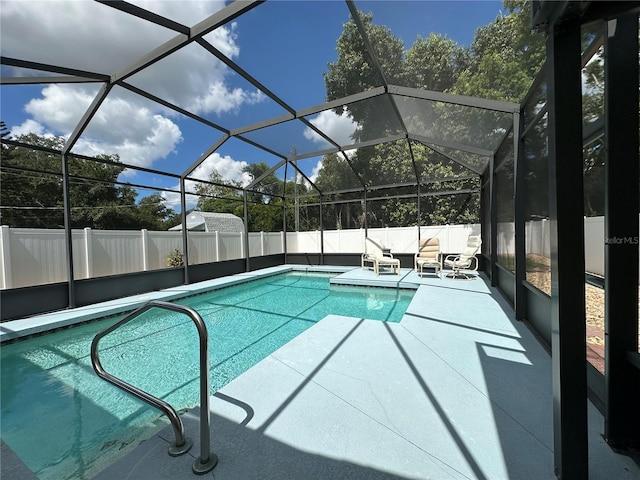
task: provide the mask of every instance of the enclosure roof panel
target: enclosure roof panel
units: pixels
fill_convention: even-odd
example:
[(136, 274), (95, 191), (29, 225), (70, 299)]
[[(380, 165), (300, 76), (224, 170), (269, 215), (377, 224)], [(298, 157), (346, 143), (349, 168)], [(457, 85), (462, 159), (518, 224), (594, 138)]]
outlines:
[[(384, 29), (393, 30), (400, 15), (409, 21), (416, 6), (415, 2), (323, 1), (249, 1), (153, 2), (143, 1), (119, 2), (87, 1), (27, 2), (3, 1), (1, 40), (1, 92), (39, 85), (41, 89), (27, 107), (55, 134), (66, 138), (65, 152), (81, 155), (117, 154), (125, 166), (156, 169), (202, 180), (212, 172), (229, 172), (228, 184), (247, 186), (257, 179), (246, 175), (254, 164), (264, 163), (277, 174), (297, 175), (310, 185), (331, 164), (343, 177), (325, 190), (363, 188), (388, 184), (413, 184), (435, 176), (481, 174), (520, 110), (520, 105), (409, 87), (395, 69), (402, 48), (409, 49), (412, 38), (385, 43)], [(354, 79), (344, 78), (345, 88), (329, 89), (328, 77), (342, 78), (336, 60), (343, 49), (350, 48), (361, 74)], [(75, 99), (72, 108), (51, 110), (55, 98)], [(421, 169), (432, 160), (447, 167)], [(426, 157), (417, 163), (411, 145)], [(133, 145), (133, 138), (145, 138), (145, 145)], [(292, 162), (288, 170), (282, 162)]]

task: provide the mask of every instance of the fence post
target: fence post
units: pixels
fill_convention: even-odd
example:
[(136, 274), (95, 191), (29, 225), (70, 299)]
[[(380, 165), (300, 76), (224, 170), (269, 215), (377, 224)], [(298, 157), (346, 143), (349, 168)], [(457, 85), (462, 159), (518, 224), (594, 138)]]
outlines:
[(264, 256), (264, 233), (262, 230), (260, 233), (260, 241), (261, 247), (260, 252), (261, 250), (261, 256)]
[(214, 232), (215, 252), (215, 260), (216, 262), (220, 261), (220, 257), (219, 238), (219, 231), (217, 230), (215, 231)]
[(85, 265), (87, 276), (87, 278), (93, 278), (93, 264), (92, 241), (92, 233), (90, 227), (85, 227), (84, 230), (85, 256)]
[(0, 253), (2, 256), (2, 269), (1, 276), (2, 283), (1, 287), (5, 289), (12, 288), (13, 286), (11, 268), (10, 241), (10, 227), (6, 225), (2, 225), (0, 228)]
[[(243, 237), (243, 233), (240, 233), (240, 246), (241, 252), (240, 256), (241, 258), (245, 258), (244, 244)], [(248, 246), (248, 241), (247, 243), (247, 248)], [(248, 239), (248, 236), (247, 237)]]
[(143, 271), (149, 271), (149, 259), (148, 236), (148, 229), (141, 229), (142, 252), (142, 263)]

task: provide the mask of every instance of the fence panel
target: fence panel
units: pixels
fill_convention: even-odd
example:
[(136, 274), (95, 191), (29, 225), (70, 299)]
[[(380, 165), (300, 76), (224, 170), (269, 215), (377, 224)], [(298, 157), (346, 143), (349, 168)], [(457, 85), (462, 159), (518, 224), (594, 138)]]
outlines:
[(44, 284), (64, 281), (68, 278), (67, 271), (66, 242), (64, 230), (24, 229), (10, 229), (9, 244), (11, 259), (10, 288), (22, 287), (37, 284)]
[(142, 243), (140, 231), (92, 231), (92, 241), (91, 243), (92, 253), (90, 261), (92, 262), (92, 276), (97, 277), (125, 273), (143, 271), (142, 252)]
[(218, 233), (219, 243), (219, 250), (220, 256), (219, 261), (243, 258), (243, 233)]
[[(320, 243), (320, 231), (309, 231), (305, 232), (287, 232), (287, 251), (293, 253), (320, 253), (321, 248)], [(326, 232), (325, 233), (325, 250), (326, 248)]]
[(250, 232), (248, 236), (249, 236), (249, 252), (250, 256), (262, 256), (262, 249), (261, 232)]
[(367, 230), (368, 237), (379, 239), (384, 246), (391, 249), (392, 253), (413, 253), (417, 252), (417, 227), (400, 227), (390, 228), (386, 227), (384, 228), (371, 228)]
[[(104, 231), (85, 229), (72, 231), (74, 278), (79, 279), (147, 270), (166, 268), (168, 255), (175, 249), (182, 251), (182, 232), (136, 231)], [(15, 229), (4, 226), (0, 228), (0, 288), (11, 288), (67, 281), (66, 239), (63, 229)], [(188, 232), (190, 264), (195, 264), (244, 258), (243, 233), (226, 233)], [(585, 271), (604, 276), (604, 217), (585, 218)], [(470, 234), (480, 234), (480, 225), (420, 226), (420, 238), (438, 237), (443, 253), (457, 253), (463, 249)], [(377, 238), (394, 253), (415, 253), (418, 246), (418, 227), (374, 228), (368, 230), (368, 235)], [(364, 229), (324, 231), (325, 253), (361, 253), (364, 248)], [(546, 219), (526, 223), (526, 252), (546, 256), (550, 256), (549, 223)], [(249, 236), (250, 254), (256, 256), (283, 253), (281, 232), (251, 232)], [(287, 250), (292, 253), (320, 253), (320, 231), (287, 233)], [(512, 251), (513, 233), (498, 239), (506, 251)], [(639, 239), (622, 239), (636, 244)]]
[[(182, 232), (149, 231), (147, 237), (147, 269), (152, 270), (166, 268), (167, 264), (168, 256), (176, 249), (183, 254)], [(191, 255), (191, 251), (188, 253)]]
[[(76, 279), (84, 279), (91, 278), (93, 274), (91, 262), (91, 247), (90, 242), (92, 241), (89, 228), (84, 230), (72, 230), (73, 269), (74, 277)], [(58, 281), (68, 281), (65, 268)], [(66, 247), (62, 247), (64, 249), (59, 253), (66, 258)], [(64, 236), (64, 230), (61, 230), (61, 231)], [(86, 233), (88, 229), (89, 234)]]
[(272, 255), (277, 254), (284, 253), (282, 242), (282, 232), (265, 232), (263, 237), (264, 247), (264, 255)]
[(364, 229), (350, 229), (348, 230), (341, 230), (325, 231), (323, 236), (324, 238), (324, 253), (360, 253), (364, 251)]
[[(216, 239), (215, 232), (188, 232), (189, 262), (191, 265), (207, 263), (216, 261)], [(180, 250), (182, 248), (176, 247)]]
[(585, 252), (589, 252), (588, 256), (585, 253), (585, 271), (597, 275), (604, 276), (604, 247), (605, 243), (604, 226), (604, 221), (603, 217), (584, 218)]
[(549, 222), (546, 218), (542, 220), (531, 221), (525, 223), (525, 250), (527, 254), (534, 254), (546, 257), (550, 257), (550, 243)]

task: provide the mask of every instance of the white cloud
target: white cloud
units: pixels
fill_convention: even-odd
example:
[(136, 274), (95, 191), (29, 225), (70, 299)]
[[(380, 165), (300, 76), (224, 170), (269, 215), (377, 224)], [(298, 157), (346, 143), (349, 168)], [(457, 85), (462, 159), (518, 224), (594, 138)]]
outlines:
[[(24, 135), (31, 133), (34, 133), (40, 136), (48, 135), (43, 125), (31, 119), (26, 119), (21, 125), (13, 126), (9, 129), (11, 133), (11, 138), (15, 138), (19, 136)], [(50, 134), (47, 136), (51, 136)]]
[[(182, 139), (181, 131), (173, 121), (140, 105), (122, 98), (107, 97), (74, 148), (74, 152), (92, 156), (117, 153), (124, 163), (145, 167), (151, 166), (155, 160), (165, 158), (174, 151)], [(93, 99), (95, 91), (81, 87), (66, 85), (50, 85), (42, 89), (42, 97), (30, 100), (25, 107), (25, 111), (33, 117), (11, 131), (15, 136), (24, 133), (66, 135), (73, 130)]]
[[(3, 0), (0, 11), (2, 55), (110, 75), (118, 72), (161, 44), (175, 37), (176, 33), (95, 2), (66, 0), (57, 1)], [(90, 155), (118, 153), (124, 163), (147, 167), (175, 151), (182, 140), (175, 113), (116, 86), (110, 92), (76, 145), (74, 152)], [(232, 85), (229, 69), (196, 44), (190, 44), (149, 68), (129, 78), (130, 82), (198, 114), (234, 112), (244, 105), (262, 101), (265, 96), (255, 90), (246, 90)], [(27, 102), (23, 110), (29, 117), (11, 132), (14, 136), (32, 132), (41, 135), (70, 135), (95, 97), (100, 85), (58, 84), (43, 87), (40, 96)], [(191, 27), (225, 6), (225, 0), (189, 1), (156, 1), (136, 0), (135, 4)], [(240, 55), (235, 24), (229, 24), (208, 34), (205, 38), (229, 57)]]
[[(316, 117), (309, 120), (312, 124), (340, 145), (347, 145), (353, 143), (351, 137), (357, 128), (357, 124), (349, 117), (345, 110), (341, 115), (336, 115), (332, 110), (327, 110), (319, 113)], [(306, 128), (304, 132), (305, 138), (325, 146), (329, 145), (325, 140), (310, 128)]]
[(321, 158), (314, 167), (311, 172), (311, 174), (309, 177), (310, 180), (315, 183), (317, 179), (319, 173), (322, 168), (322, 165), (323, 161)]
[[(248, 185), (253, 178), (247, 173), (241, 170), (248, 165), (247, 162), (235, 160), (228, 155), (223, 156), (216, 152), (211, 155), (194, 170), (190, 176), (192, 178), (208, 180), (212, 172), (217, 171), (224, 181), (238, 182), (243, 186)], [(180, 210), (180, 195), (175, 193), (168, 192), (164, 192), (165, 203), (168, 207)], [(191, 181), (185, 181), (185, 189), (187, 193), (195, 193), (195, 187), (196, 183)], [(177, 190), (181, 189), (179, 184), (172, 188)], [(191, 208), (195, 205), (191, 204), (186, 207)]]
[(228, 155), (223, 156), (215, 152), (199, 165), (189, 177), (200, 179), (208, 180), (213, 171), (218, 171), (223, 180), (236, 182), (240, 182), (242, 186), (248, 185), (251, 180), (251, 176), (241, 170), (248, 165), (246, 161), (241, 161), (235, 160)]
[[(323, 164), (323, 159), (320, 159), (317, 163), (313, 168), (309, 177), (309, 179), (315, 183), (317, 179), (319, 173), (322, 168)], [(344, 153), (350, 160), (356, 153), (358, 149), (349, 149), (351, 150), (345, 150)], [(337, 155), (341, 155), (343, 154), (339, 154)]]

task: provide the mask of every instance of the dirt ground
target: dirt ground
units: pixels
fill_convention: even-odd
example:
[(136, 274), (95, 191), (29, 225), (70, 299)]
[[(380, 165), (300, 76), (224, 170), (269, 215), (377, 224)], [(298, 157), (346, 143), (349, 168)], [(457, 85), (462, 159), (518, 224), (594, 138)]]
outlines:
[[(605, 340), (604, 331), (604, 290), (587, 283), (585, 285), (585, 294), (587, 333), (586, 339), (587, 349), (587, 358), (600, 372), (604, 373), (604, 344)], [(529, 269), (527, 273), (527, 281), (546, 294), (550, 295), (551, 287), (550, 258), (529, 254), (527, 258)], [(640, 349), (640, 334), (637, 342)], [(640, 311), (640, 300), (639, 302), (639, 313)]]

